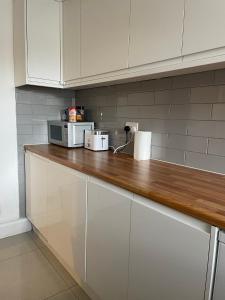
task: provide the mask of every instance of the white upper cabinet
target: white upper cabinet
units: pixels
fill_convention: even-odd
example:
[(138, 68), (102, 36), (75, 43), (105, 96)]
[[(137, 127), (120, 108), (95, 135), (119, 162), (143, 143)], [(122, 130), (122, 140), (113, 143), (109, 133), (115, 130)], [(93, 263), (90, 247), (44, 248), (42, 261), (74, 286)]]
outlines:
[(27, 84), (42, 85), (57, 87), (64, 87), (67, 82), (80, 77), (80, 0), (54, 1), (56, 0), (14, 0), (14, 49), (15, 71), (15, 82), (16, 86)]
[(132, 205), (131, 216), (130, 255), (129, 278), (129, 300), (144, 300), (148, 299), (161, 300), (203, 300), (205, 288), (208, 260), (208, 256), (210, 236), (210, 226), (178, 212), (146, 199), (136, 196)]
[(225, 37), (224, 33), (225, 21), (224, 15), (225, 7), (225, 0), (123, 0), (14, 0), (14, 53), (15, 85), (19, 86), (27, 84), (65, 88), (77, 88), (83, 86), (106, 83), (127, 81), (136, 78), (156, 78), (162, 76), (181, 74), (183, 70), (194, 67), (196, 71), (201, 71), (202, 65), (206, 70), (206, 65), (225, 62)]
[(70, 81), (76, 79), (80, 77), (80, 16), (81, 0), (67, 0), (63, 2), (62, 11), (63, 22), (63, 26), (62, 31), (63, 29), (62, 40), (63, 44), (62, 53), (62, 68), (63, 72), (62, 77), (64, 82)]
[(185, 0), (185, 13), (184, 30), (183, 51), (183, 55), (192, 54), (204, 51), (218, 48), (225, 47), (225, 34), (224, 36), (225, 20), (224, 14), (225, 10), (225, 0)]
[(27, 59), (28, 77), (41, 79), (44, 80), (60, 81), (60, 17), (59, 19), (60, 11), (60, 6), (59, 2), (52, 0), (28, 0), (27, 3)]
[(130, 211), (132, 194), (103, 182), (91, 178), (91, 182), (88, 182), (88, 199), (87, 222), (87, 283), (96, 297), (93, 299), (106, 300), (127, 300), (128, 276), (129, 243), (130, 221)]
[(97, 0), (82, 0), (81, 5), (81, 76), (89, 76), (108, 72), (123, 69), (128, 67), (128, 52), (129, 30), (130, 0), (103, 0), (105, 1)]
[(130, 38), (129, 61), (130, 67), (161, 61), (182, 56), (181, 55), (183, 26), (184, 8), (184, 0), (173, 0), (169, 1), (159, 0), (131, 0)]

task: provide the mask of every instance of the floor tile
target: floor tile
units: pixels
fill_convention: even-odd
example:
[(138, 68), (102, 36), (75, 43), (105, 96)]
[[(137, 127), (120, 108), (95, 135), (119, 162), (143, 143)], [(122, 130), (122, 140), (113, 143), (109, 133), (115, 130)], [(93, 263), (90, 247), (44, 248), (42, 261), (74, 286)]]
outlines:
[(65, 282), (67, 287), (69, 288), (75, 286), (73, 285), (77, 285), (72, 277), (65, 269), (62, 265), (57, 259), (51, 252), (47, 247), (42, 247), (41, 251), (46, 258), (53, 267), (55, 270), (64, 281)]
[(56, 271), (59, 275), (64, 281), (65, 282), (67, 287), (70, 288), (76, 285), (76, 283), (70, 274), (69, 274), (58, 260), (47, 247), (38, 237), (34, 232), (31, 232), (30, 235), (33, 239), (39, 249)]
[(64, 282), (39, 250), (34, 250), (34, 251), (0, 262), (0, 299), (9, 300), (36, 300), (45, 299), (62, 291), (66, 289), (66, 286)]
[[(67, 288), (71, 288), (68, 297), (70, 297), (70, 293), (72, 292), (74, 298), (71, 299), (82, 300), (91, 300), (84, 291), (80, 287), (72, 277), (65, 269), (57, 259), (47, 247), (40, 239), (36, 233), (32, 231), (32, 232), (29, 233), (32, 238), (42, 253), (53, 267), (59, 275), (64, 281), (67, 287)], [(54, 297), (59, 297), (62, 295), (61, 294), (57, 295), (49, 299), (54, 300), (58, 300), (58, 298), (55, 299)], [(63, 296), (65, 294), (63, 293), (62, 293)], [(67, 298), (64, 299), (67, 300)]]
[(54, 296), (50, 297), (44, 300), (79, 300), (70, 290), (66, 290), (68, 291), (65, 291)]
[(91, 300), (88, 296), (83, 290), (83, 289), (80, 288), (79, 285), (77, 285), (71, 289), (72, 293), (76, 296), (77, 296), (77, 299), (80, 300)]
[(8, 259), (22, 254), (27, 253), (35, 249), (37, 249), (37, 247), (32, 239), (28, 233), (23, 233), (25, 234), (21, 234), (14, 236), (6, 238), (0, 240), (0, 262), (6, 259)]

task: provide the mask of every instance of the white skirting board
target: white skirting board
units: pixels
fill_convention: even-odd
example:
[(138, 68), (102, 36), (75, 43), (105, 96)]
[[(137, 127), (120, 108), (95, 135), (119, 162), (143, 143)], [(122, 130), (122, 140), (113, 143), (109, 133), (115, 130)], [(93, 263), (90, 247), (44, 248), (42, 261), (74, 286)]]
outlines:
[(31, 224), (27, 218), (22, 218), (2, 224), (0, 224), (0, 239), (11, 236), (26, 232), (30, 231), (32, 228)]

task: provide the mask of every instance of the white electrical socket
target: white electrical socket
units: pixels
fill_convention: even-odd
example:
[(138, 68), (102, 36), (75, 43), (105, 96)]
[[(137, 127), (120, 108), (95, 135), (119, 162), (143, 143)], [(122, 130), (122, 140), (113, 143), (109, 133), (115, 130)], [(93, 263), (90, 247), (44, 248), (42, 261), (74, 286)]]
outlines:
[(139, 123), (137, 122), (127, 122), (126, 121), (125, 126), (129, 126), (131, 128), (131, 132), (135, 132), (139, 130), (138, 129)]

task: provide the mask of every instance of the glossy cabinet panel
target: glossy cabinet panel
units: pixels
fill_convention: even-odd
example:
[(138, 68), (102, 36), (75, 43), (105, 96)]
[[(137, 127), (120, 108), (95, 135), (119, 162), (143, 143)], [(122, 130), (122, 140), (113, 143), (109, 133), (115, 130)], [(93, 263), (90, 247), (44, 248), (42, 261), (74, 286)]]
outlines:
[(135, 196), (135, 200), (132, 205), (131, 220), (131, 233), (129, 279), (129, 300), (144, 300), (148, 299), (161, 300), (203, 300), (205, 287), (208, 257), (210, 233), (204, 227), (200, 227), (194, 222), (187, 220), (185, 215), (183, 222), (181, 217), (175, 212), (162, 206), (149, 203), (143, 198)]
[(130, 4), (130, 0), (107, 0), (103, 1), (99, 0), (82, 0), (81, 5), (81, 76), (89, 76), (127, 68), (128, 56), (129, 26)]
[(137, 78), (150, 79), (171, 75), (186, 73), (188, 69), (195, 67), (195, 72), (212, 68), (212, 64), (224, 63), (225, 58), (224, 16), (225, 4), (224, 0), (172, 0), (168, 1), (158, 0), (101, 0), (14, 0), (14, 34), (15, 82), (16, 86), (27, 84), (65, 88), (79, 87), (110, 82), (119, 83)]
[(81, 32), (80, 23), (80, 18), (81, 0), (67, 0), (63, 2), (62, 7), (63, 26), (62, 33), (62, 40), (63, 44), (62, 51), (62, 63), (63, 71), (62, 78), (64, 82), (72, 80), (80, 77), (80, 61), (81, 57), (80, 48), (80, 30)]
[(49, 162), (47, 173), (47, 217), (48, 221), (47, 240), (50, 245), (62, 260), (63, 260), (73, 273), (77, 275), (80, 279), (85, 280), (85, 243), (86, 209), (86, 177), (72, 170), (52, 162)]
[(217, 264), (215, 278), (215, 282), (213, 292), (213, 300), (224, 300), (225, 296), (225, 254), (225, 244), (222, 242), (219, 243), (218, 251)]
[(58, 87), (63, 87), (68, 82), (76, 79), (80, 77), (80, 30), (80, 10), (81, 0), (68, 0), (64, 1), (48, 0), (14, 0), (14, 37), (15, 83), (17, 87), (26, 84), (31, 84), (43, 86)]
[(160, 0), (131, 0), (131, 10), (130, 33), (129, 65), (131, 67), (165, 60), (181, 56), (183, 23), (184, 9), (184, 0), (178, 0), (166, 1)]
[(225, 37), (224, 33), (225, 21), (224, 15), (225, 7), (225, 0), (185, 0), (185, 17), (184, 26), (183, 49), (183, 55), (192, 54), (221, 47), (225, 47)]
[(65, 265), (75, 276), (81, 280), (85, 281), (85, 248), (86, 226), (86, 176), (78, 172), (53, 162), (49, 160), (43, 159), (37, 155), (26, 152), (26, 212), (27, 216), (31, 222), (39, 231), (60, 259)]
[(106, 184), (99, 184), (95, 182), (88, 182), (88, 191), (87, 236), (87, 283), (100, 300), (114, 300), (118, 299), (123, 300), (127, 299), (128, 277), (129, 238), (130, 224), (130, 210), (131, 202), (130, 193), (121, 193), (119, 188), (113, 187), (113, 189)]
[(27, 0), (27, 60), (28, 76), (31, 77), (46, 80), (60, 81), (60, 25), (60, 5), (59, 1), (49, 0)]
[(31, 222), (40, 232), (46, 238), (47, 230), (47, 214), (46, 216), (47, 210), (47, 161), (38, 156), (26, 152), (26, 214), (28, 218)]
[(148, 299), (161, 300), (204, 300), (208, 262), (210, 235), (210, 225), (176, 210), (132, 193), (126, 190), (93, 177), (89, 177), (82, 173), (26, 151), (27, 215), (33, 224), (42, 234), (50, 247), (68, 270), (82, 283), (94, 300), (144, 300)]

